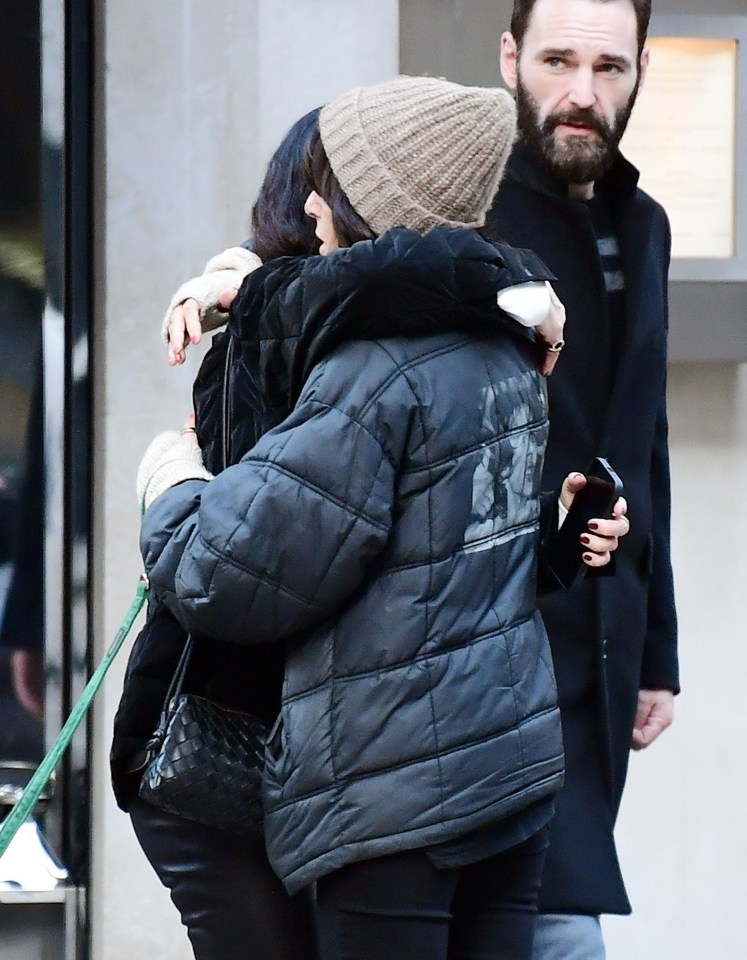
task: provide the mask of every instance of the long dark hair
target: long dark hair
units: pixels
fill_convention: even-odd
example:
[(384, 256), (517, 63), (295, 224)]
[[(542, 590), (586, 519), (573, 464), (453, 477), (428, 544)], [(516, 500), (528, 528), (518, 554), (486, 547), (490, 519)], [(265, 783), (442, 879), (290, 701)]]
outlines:
[(316, 254), (320, 243), (314, 232), (314, 222), (304, 213), (304, 204), (309, 193), (313, 188), (307, 180), (305, 173), (306, 159), (311, 139), (318, 134), (318, 121), (320, 108), (315, 108), (294, 123), (272, 156), (251, 213), (251, 248), (264, 262), (277, 257)]
[(317, 127), (316, 131), (311, 137), (308, 145), (305, 168), (305, 177), (311, 188), (316, 191), (329, 206), (332, 212), (333, 223), (339, 246), (344, 247), (350, 246), (357, 241), (374, 238), (375, 234), (350, 203), (331, 167)]
[[(514, 0), (513, 10), (510, 23), (510, 31), (520, 51), (536, 0)], [(629, 0), (635, 12), (637, 24), (638, 55), (639, 59), (646, 41), (651, 13), (651, 0)], [(598, 2), (607, 2), (607, 0), (598, 0)]]

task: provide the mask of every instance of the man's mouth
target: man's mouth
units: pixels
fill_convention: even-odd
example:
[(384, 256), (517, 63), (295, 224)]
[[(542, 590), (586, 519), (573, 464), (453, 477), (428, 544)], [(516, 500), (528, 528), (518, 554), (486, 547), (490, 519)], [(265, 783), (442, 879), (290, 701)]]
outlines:
[(587, 136), (596, 134), (596, 130), (592, 127), (586, 124), (569, 120), (556, 124), (555, 129), (561, 133), (580, 136)]

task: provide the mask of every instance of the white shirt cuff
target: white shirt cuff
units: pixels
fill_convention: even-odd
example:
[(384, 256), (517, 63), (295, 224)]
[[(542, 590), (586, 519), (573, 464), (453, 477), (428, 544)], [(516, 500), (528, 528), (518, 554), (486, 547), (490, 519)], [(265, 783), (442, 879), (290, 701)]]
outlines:
[(551, 307), (550, 289), (547, 281), (531, 281), (513, 286), (500, 291), (497, 295), (497, 305), (518, 322), (527, 327), (536, 327), (548, 318)]

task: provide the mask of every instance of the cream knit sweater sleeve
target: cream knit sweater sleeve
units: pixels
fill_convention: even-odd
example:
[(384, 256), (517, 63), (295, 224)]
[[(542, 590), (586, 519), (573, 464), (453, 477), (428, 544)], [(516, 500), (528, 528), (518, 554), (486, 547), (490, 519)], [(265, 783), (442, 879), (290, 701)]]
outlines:
[(231, 247), (209, 260), (202, 274), (187, 281), (179, 287), (172, 297), (164, 317), (161, 330), (163, 340), (168, 346), (169, 340), (169, 327), (175, 308), (189, 299), (197, 301), (203, 333), (221, 326), (227, 322), (227, 312), (218, 307), (218, 297), (225, 290), (230, 288), (238, 290), (244, 278), (263, 264), (258, 256), (242, 247)]

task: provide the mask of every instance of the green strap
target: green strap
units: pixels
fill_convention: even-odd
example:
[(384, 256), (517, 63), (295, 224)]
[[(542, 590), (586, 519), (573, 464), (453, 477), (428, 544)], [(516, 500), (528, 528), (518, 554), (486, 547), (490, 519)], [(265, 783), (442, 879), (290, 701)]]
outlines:
[(122, 645), (143, 605), (149, 588), (147, 578), (142, 576), (137, 588), (135, 597), (114, 639), (72, 710), (50, 750), (38, 766), (18, 800), (0, 827), (0, 857), (4, 854), (16, 833), (34, 807), (88, 709), (110, 666)]

